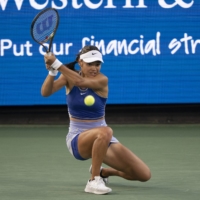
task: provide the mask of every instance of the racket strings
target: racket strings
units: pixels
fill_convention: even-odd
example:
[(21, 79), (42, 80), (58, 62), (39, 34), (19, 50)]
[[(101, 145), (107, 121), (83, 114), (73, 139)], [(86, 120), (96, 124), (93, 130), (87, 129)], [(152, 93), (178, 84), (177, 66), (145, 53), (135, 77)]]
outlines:
[(58, 17), (57, 13), (53, 10), (49, 10), (48, 12), (45, 12), (39, 16), (38, 17), (35, 22), (32, 31), (33, 31), (33, 35), (34, 39), (38, 41), (39, 43), (43, 43), (47, 41), (53, 37), (54, 33), (56, 30), (58, 22)]

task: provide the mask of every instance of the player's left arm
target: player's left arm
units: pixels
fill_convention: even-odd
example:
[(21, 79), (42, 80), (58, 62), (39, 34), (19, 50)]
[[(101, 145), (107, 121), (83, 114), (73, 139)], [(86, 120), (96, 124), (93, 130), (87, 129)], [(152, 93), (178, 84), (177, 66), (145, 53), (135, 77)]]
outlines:
[(63, 87), (67, 85), (67, 81), (65, 77), (61, 74), (57, 80), (54, 80), (54, 77), (49, 75), (47, 76), (42, 85), (41, 90), (41, 95), (45, 97), (47, 97), (51, 95), (62, 88)]

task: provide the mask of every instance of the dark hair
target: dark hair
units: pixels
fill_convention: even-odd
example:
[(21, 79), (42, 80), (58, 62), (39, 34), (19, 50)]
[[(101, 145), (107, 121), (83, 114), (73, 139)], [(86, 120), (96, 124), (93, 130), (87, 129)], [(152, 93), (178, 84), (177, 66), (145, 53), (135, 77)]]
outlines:
[(78, 61), (80, 57), (80, 55), (88, 52), (92, 50), (96, 50), (100, 52), (100, 50), (95, 46), (90, 45), (88, 46), (83, 47), (81, 51), (76, 55), (76, 57), (75, 61), (71, 62), (67, 64), (65, 64), (66, 67), (74, 71), (76, 71), (75, 68), (75, 64), (79, 62)]

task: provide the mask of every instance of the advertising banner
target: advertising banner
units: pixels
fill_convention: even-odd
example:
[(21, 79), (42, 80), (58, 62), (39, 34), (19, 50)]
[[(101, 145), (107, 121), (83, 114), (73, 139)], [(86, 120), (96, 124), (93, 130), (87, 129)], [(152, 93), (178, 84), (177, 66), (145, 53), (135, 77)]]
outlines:
[(155, 104), (188, 103), (200, 103), (200, 8), (200, 1), (194, 0), (0, 0), (0, 106), (15, 105), (60, 105), (66, 103), (65, 88), (47, 98), (42, 97), (40, 91), (43, 82), (48, 73), (45, 67), (44, 58), (45, 50), (32, 39), (30, 32), (31, 23), (36, 14), (45, 8), (52, 7), (57, 9), (60, 16), (60, 23), (53, 42), (52, 50), (58, 59), (64, 63), (68, 63), (75, 60), (76, 55), (83, 46), (88, 45), (95, 45), (99, 48), (103, 55), (104, 62), (101, 70), (109, 79), (109, 91), (108, 104)]

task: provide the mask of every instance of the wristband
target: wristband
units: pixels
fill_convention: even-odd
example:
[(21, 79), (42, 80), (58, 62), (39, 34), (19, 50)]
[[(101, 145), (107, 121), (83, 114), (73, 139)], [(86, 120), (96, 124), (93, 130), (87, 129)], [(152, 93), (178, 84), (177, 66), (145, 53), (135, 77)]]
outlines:
[(58, 72), (57, 70), (50, 69), (49, 71), (49, 75), (52, 76), (57, 76)]
[(56, 70), (63, 64), (57, 59), (56, 59), (51, 66), (51, 68), (56, 69)]

